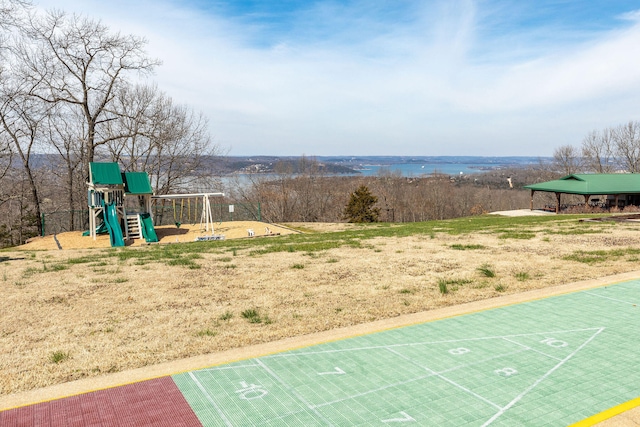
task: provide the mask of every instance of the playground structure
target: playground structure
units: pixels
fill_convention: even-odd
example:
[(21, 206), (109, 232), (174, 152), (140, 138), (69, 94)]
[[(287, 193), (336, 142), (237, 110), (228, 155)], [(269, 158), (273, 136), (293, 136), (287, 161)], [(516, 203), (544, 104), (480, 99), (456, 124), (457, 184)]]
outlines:
[[(90, 164), (90, 173), (88, 185), (89, 235), (95, 240), (98, 233), (109, 232), (111, 246), (124, 246), (124, 241), (134, 238), (144, 238), (148, 242), (157, 242), (157, 238), (150, 213), (152, 191), (148, 175), (144, 172), (129, 172), (121, 173), (118, 163), (99, 163), (95, 162)], [(137, 207), (127, 203), (127, 196), (131, 200), (136, 195)]]
[[(121, 172), (118, 163), (106, 163), (92, 162), (90, 166), (90, 173), (88, 185), (89, 228), (88, 234), (95, 240), (98, 233), (109, 233), (111, 246), (124, 246), (126, 240), (144, 238), (146, 242), (158, 242), (153, 222), (152, 211), (152, 199), (173, 199), (175, 215), (175, 200), (179, 199), (183, 203), (187, 199), (190, 207), (190, 199), (195, 198), (197, 208), (197, 200), (201, 198), (202, 211), (200, 225), (206, 232), (211, 231), (211, 236), (205, 240), (219, 240), (222, 236), (213, 236), (213, 219), (209, 200), (210, 196), (223, 196), (223, 193), (170, 194), (154, 197), (148, 174), (144, 172)], [(178, 228), (180, 223), (176, 222)]]

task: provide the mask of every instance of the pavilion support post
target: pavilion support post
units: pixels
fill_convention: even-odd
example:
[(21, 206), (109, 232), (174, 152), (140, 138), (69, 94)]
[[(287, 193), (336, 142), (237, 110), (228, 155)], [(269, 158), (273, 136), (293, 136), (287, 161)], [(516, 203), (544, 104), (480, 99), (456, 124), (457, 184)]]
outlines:
[(556, 208), (556, 214), (559, 214), (560, 210), (561, 200), (561, 193), (557, 192), (555, 193), (557, 201)]
[(583, 203), (585, 203), (585, 207), (589, 205), (589, 203), (590, 195), (584, 195), (585, 202)]
[(535, 191), (536, 190), (531, 190), (530, 203), (530, 209), (532, 212), (533, 208), (533, 199)]

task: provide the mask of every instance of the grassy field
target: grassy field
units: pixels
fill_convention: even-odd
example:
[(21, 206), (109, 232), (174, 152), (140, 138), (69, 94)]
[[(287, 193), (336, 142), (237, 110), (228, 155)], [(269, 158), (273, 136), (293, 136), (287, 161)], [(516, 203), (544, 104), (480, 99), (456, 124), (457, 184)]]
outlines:
[(587, 216), (500, 217), (489, 215), (462, 219), (405, 224), (287, 224), (305, 233), (268, 238), (185, 243), (132, 248), (41, 251), (0, 250), (0, 394), (8, 394), (73, 380), (177, 359), (397, 316), (456, 304), (638, 269), (640, 254), (640, 223), (629, 221), (583, 221)]

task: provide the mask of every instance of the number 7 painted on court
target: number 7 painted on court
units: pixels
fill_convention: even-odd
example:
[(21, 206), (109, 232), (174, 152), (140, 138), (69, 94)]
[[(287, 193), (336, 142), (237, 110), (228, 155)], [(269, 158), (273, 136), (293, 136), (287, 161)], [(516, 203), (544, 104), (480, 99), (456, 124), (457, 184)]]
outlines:
[(408, 414), (407, 413), (403, 411), (399, 413), (404, 417), (402, 418), (396, 418), (384, 420), (381, 420), (382, 423), (392, 423), (411, 422), (415, 422), (416, 420)]
[(341, 375), (346, 374), (346, 372), (340, 368), (335, 366), (334, 371), (324, 372), (318, 373), (318, 375)]

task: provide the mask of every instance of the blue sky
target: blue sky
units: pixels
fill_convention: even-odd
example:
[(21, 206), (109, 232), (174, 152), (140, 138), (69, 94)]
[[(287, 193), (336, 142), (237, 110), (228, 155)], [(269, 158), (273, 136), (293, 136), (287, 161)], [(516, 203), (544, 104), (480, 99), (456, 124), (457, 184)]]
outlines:
[(587, 132), (640, 119), (640, 0), (354, 0), (350, 1), (254, 0), (135, 0), (35, 0), (43, 8), (53, 7), (99, 19), (114, 30), (146, 37), (149, 55), (163, 60), (152, 79), (177, 102), (188, 104), (208, 116), (213, 141), (234, 155), (433, 155), (550, 156), (555, 148), (567, 144), (579, 146)]

